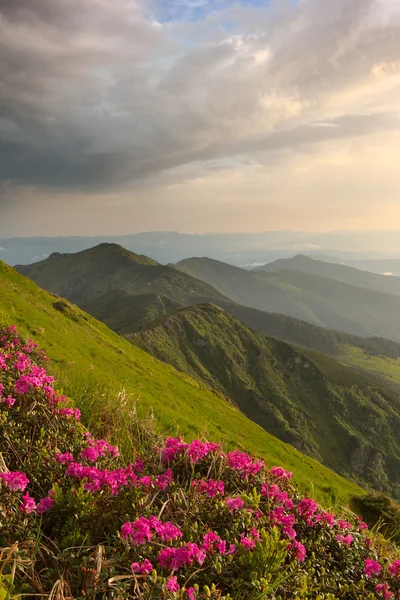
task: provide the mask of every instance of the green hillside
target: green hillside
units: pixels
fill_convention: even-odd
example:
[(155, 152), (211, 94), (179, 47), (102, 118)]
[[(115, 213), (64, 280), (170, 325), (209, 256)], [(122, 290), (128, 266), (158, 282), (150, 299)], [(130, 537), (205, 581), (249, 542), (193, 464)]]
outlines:
[(274, 273), (259, 271), (249, 271), (207, 258), (193, 258), (180, 261), (175, 267), (211, 285), (237, 303), (264, 311), (280, 313), (333, 329), (364, 337), (379, 336), (400, 341), (400, 304), (397, 296), (359, 287), (316, 275), (287, 270)]
[[(54, 370), (64, 383), (65, 392), (73, 393), (82, 412), (85, 423), (101, 432), (110, 426), (114, 439), (129, 456), (131, 448), (126, 448), (129, 440), (129, 423), (123, 417), (125, 409), (118, 394), (124, 388), (127, 402), (141, 414), (147, 414), (153, 410), (161, 429), (169, 433), (183, 433), (190, 439), (202, 435), (224, 442), (228, 448), (241, 446), (264, 457), (268, 465), (281, 464), (296, 472), (296, 481), (301, 488), (311, 490), (314, 496), (328, 504), (336, 494), (342, 502), (347, 502), (353, 494), (361, 494), (362, 490), (305, 455), (267, 433), (227, 403), (223, 396), (167, 365), (163, 364), (111, 331), (105, 326), (66, 301), (46, 292), (11, 268), (0, 262), (0, 315), (9, 322), (15, 323), (22, 333), (37, 338), (54, 364)], [(107, 393), (107, 403), (100, 393), (93, 397), (93, 386), (96, 393), (103, 386)]]
[(329, 278), (338, 281), (352, 285), (369, 289), (385, 293), (400, 295), (400, 277), (390, 277), (357, 269), (353, 267), (315, 259), (304, 255), (298, 255), (294, 257), (286, 259), (280, 259), (257, 268), (255, 270), (270, 272), (276, 272), (285, 270), (296, 271)]
[(347, 477), (351, 477), (397, 496), (400, 492), (400, 445), (398, 441), (398, 428), (400, 424), (400, 397), (350, 369), (325, 356), (295, 349), (289, 345), (256, 333), (217, 306), (205, 305), (183, 310), (165, 320), (163, 325), (127, 337), (158, 358), (195, 377), (224, 393), (250, 418), (278, 437), (312, 456)]
[(225, 300), (227, 299), (208, 284), (169, 267), (162, 265), (147, 257), (135, 254), (115, 244), (103, 243), (93, 248), (73, 254), (53, 254), (48, 259), (29, 265), (16, 266), (17, 270), (31, 279), (41, 287), (65, 298), (78, 305), (82, 306), (96, 298), (117, 290), (135, 294), (152, 294), (161, 295), (186, 306), (202, 302)]
[(89, 302), (83, 304), (82, 308), (97, 319), (103, 321), (109, 327), (120, 334), (125, 333), (129, 333), (152, 326), (166, 316), (170, 315), (184, 307), (184, 305), (175, 301), (168, 297), (154, 293), (142, 294), (134, 294), (121, 290), (114, 290)]

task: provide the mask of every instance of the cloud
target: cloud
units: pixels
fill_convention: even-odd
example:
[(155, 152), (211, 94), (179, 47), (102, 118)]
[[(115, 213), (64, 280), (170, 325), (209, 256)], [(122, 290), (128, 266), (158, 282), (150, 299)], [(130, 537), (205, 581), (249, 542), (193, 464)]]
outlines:
[[(0, 180), (15, 188), (21, 197), (30, 188), (53, 192), (54, 201), (65, 192), (90, 195), (130, 189), (134, 192), (163, 184), (172, 185), (201, 178), (210, 173), (247, 166), (285, 164), (288, 154), (308, 156), (329, 144), (367, 138), (399, 129), (400, 104), (400, 5), (393, 0), (305, 0), (295, 4), (288, 0), (258, 3), (188, 1), (90, 0), (18, 0), (0, 3)], [(16, 201), (14, 192), (0, 193), (0, 204)], [(201, 10), (202, 19), (193, 19), (193, 11)]]

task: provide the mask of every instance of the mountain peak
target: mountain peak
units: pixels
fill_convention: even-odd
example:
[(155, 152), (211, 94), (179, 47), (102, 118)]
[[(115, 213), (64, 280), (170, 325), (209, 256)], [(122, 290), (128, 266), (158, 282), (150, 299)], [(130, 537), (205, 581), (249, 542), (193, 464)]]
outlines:
[(159, 264), (158, 262), (144, 255), (140, 255), (126, 249), (118, 244), (110, 242), (102, 242), (96, 246), (78, 253), (74, 256), (90, 255), (91, 259), (97, 256), (103, 258), (107, 256), (109, 258), (115, 256), (125, 257), (138, 264), (150, 266), (155, 266)]

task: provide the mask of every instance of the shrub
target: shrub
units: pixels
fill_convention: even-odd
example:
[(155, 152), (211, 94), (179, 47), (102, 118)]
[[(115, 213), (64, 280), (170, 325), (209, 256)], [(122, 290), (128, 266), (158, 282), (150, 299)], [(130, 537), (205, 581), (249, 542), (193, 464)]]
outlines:
[(219, 444), (200, 439), (187, 444), (182, 438), (169, 438), (160, 445), (158, 437), (127, 465), (117, 449), (104, 439), (97, 439), (80, 424), (80, 415), (67, 398), (58, 395), (46, 370), (46, 358), (33, 342), (21, 340), (15, 327), (0, 330), (0, 542), (0, 598), (7, 598), (17, 594), (85, 598), (193, 599), (248, 600), (295, 598), (344, 599), (400, 597), (400, 565), (393, 547), (369, 536), (364, 523), (351, 515), (341, 518), (325, 511), (310, 498), (301, 498), (291, 481), (291, 474), (280, 466), (267, 470), (262, 462), (242, 451), (225, 453)]

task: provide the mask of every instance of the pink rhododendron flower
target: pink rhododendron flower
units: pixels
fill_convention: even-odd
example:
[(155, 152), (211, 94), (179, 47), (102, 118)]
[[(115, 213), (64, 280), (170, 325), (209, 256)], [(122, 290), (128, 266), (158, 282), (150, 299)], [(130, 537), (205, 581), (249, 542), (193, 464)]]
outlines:
[(354, 539), (352, 535), (350, 534), (349, 534), (345, 536), (341, 534), (340, 534), (336, 536), (337, 541), (346, 545), (347, 546), (351, 545), (351, 544)]
[(375, 592), (379, 595), (385, 600), (389, 600), (393, 597), (393, 593), (390, 591), (389, 587), (390, 586), (386, 583), (382, 584), (377, 584), (375, 588)]
[(315, 517), (315, 521), (323, 524), (331, 528), (334, 527), (335, 523), (335, 518), (333, 514), (323, 511)]
[(391, 575), (393, 576), (400, 577), (400, 560), (396, 560), (390, 565), (389, 570)]
[(241, 535), (240, 543), (245, 549), (249, 550), (249, 551), (254, 549), (256, 546), (255, 540), (251, 538), (246, 536), (243, 532)]
[(10, 395), (6, 396), (8, 397), (1, 398), (0, 396), (0, 400), (4, 403), (7, 408), (9, 408), (15, 404), (16, 400)]
[(27, 478), (25, 474), (17, 471), (18, 472), (0, 473), (0, 479), (13, 491), (18, 491), (16, 490), (24, 491), (29, 483), (29, 479)]
[(226, 504), (229, 510), (232, 512), (236, 510), (240, 510), (242, 509), (244, 505), (244, 501), (239, 497), (235, 498), (230, 498), (226, 499)]
[(202, 442), (199, 440), (195, 440), (191, 442), (187, 448), (186, 453), (192, 463), (195, 464), (207, 455), (212, 452), (220, 448), (220, 444), (207, 442)]
[(258, 473), (265, 466), (263, 461), (253, 461), (247, 453), (236, 450), (235, 451), (229, 452), (226, 458), (227, 463), (230, 468), (237, 470), (242, 474), (245, 479), (249, 477)]
[(184, 442), (182, 438), (175, 438), (169, 437), (166, 441), (165, 446), (161, 453), (162, 460), (167, 463), (175, 460), (178, 456), (182, 455), (188, 446), (188, 444)]
[(288, 551), (293, 555), (295, 556), (299, 563), (300, 562), (304, 562), (304, 561), (306, 557), (306, 549), (303, 544), (295, 540), (291, 542), (291, 543), (288, 547)]
[(371, 578), (375, 575), (379, 575), (382, 569), (382, 566), (376, 561), (372, 559), (367, 558), (365, 562), (364, 573), (367, 577)]
[(131, 564), (131, 568), (134, 573), (143, 574), (149, 574), (153, 571), (153, 566), (151, 562), (147, 559), (146, 559), (141, 563), (135, 562)]
[(297, 512), (307, 520), (309, 521), (314, 515), (316, 512), (318, 508), (318, 504), (313, 500), (308, 498), (303, 498), (305, 499), (302, 499), (297, 507)]
[(76, 408), (75, 409), (71, 408), (62, 408), (58, 409), (54, 409), (53, 414), (56, 415), (63, 416), (67, 418), (72, 418), (76, 420), (80, 420), (81, 414), (80, 410)]
[(185, 545), (177, 548), (171, 547), (164, 548), (158, 555), (158, 561), (161, 567), (173, 570), (177, 570), (186, 564), (192, 565), (195, 560), (201, 567), (206, 557), (206, 553), (194, 543), (186, 543)]
[(180, 588), (180, 587), (177, 581), (177, 577), (176, 576), (172, 576), (168, 578), (166, 585), (166, 590), (167, 590), (174, 593), (177, 592), (179, 592)]
[(206, 493), (210, 498), (214, 498), (217, 494), (224, 495), (225, 490), (224, 489), (224, 482), (220, 480), (216, 481), (212, 479), (207, 480), (196, 480), (192, 482), (192, 488), (195, 489), (201, 493)]
[(351, 523), (348, 522), (341, 519), (340, 518), (337, 522), (338, 527), (342, 530), (348, 530), (352, 528), (352, 527)]
[(292, 473), (286, 470), (282, 467), (272, 467), (270, 471), (271, 475), (279, 479), (285, 479), (289, 480), (292, 479)]
[(54, 501), (52, 497), (48, 496), (46, 497), (41, 499), (38, 503), (36, 509), (37, 514), (42, 514), (50, 510), (54, 505)]
[(36, 508), (36, 504), (34, 500), (29, 494), (29, 492), (26, 492), (26, 494), (22, 496), (22, 500), (20, 508), (20, 511), (29, 514), (35, 510)]
[(62, 464), (67, 464), (74, 461), (74, 458), (71, 453), (67, 452), (63, 453), (57, 453), (55, 457), (57, 462), (61, 463)]

